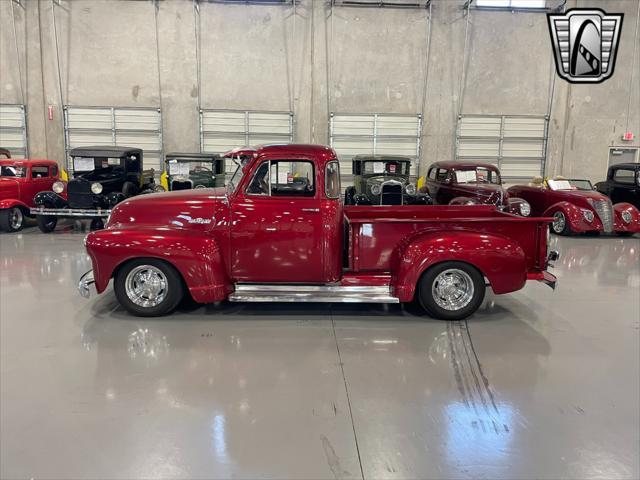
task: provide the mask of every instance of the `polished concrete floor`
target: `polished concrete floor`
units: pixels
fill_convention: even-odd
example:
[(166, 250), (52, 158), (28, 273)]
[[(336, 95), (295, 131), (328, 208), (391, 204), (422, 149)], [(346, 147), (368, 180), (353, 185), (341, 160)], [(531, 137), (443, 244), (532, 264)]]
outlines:
[(639, 478), (640, 238), (555, 238), (562, 257), (555, 269), (561, 283), (555, 292), (540, 284), (531, 284), (516, 294), (488, 298), (485, 306), (469, 321), (448, 323), (421, 317), (398, 306), (292, 305), (233, 305), (186, 307), (168, 318), (134, 319), (119, 308), (111, 291), (85, 301), (75, 293), (76, 278), (90, 267), (82, 246), (83, 233), (67, 230), (44, 236), (32, 227), (20, 234), (0, 234), (1, 443), (0, 474), (1, 478), (182, 478), (400, 479)]

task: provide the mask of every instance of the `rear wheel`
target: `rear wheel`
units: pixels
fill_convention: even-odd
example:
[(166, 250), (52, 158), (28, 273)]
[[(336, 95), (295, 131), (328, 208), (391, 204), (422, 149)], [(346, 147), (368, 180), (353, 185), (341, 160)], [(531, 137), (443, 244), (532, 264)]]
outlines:
[(153, 259), (139, 259), (128, 263), (118, 270), (114, 282), (114, 291), (120, 304), (133, 315), (146, 317), (161, 316), (173, 311), (184, 297), (184, 288), (181, 276), (174, 267), (161, 260)]
[(36, 219), (37, 220), (37, 224), (39, 228), (42, 233), (50, 233), (56, 228), (57, 224), (57, 217), (55, 216), (38, 215)]
[(0, 230), (8, 232), (15, 232), (19, 231), (23, 228), (24, 220), (24, 215), (22, 209), (19, 207), (12, 207), (12, 208), (0, 210)]
[(565, 214), (561, 211), (556, 211), (553, 215), (553, 221), (550, 226), (552, 232), (558, 235), (568, 235), (572, 232), (566, 218)]
[(126, 198), (136, 195), (138, 193), (138, 189), (136, 185), (132, 182), (128, 181), (123, 184), (122, 191), (122, 192)]
[(475, 267), (462, 262), (450, 261), (438, 264), (428, 269), (423, 275), (418, 285), (417, 296), (421, 305), (429, 315), (437, 319), (448, 320), (461, 320), (473, 314), (480, 306), (484, 298), (486, 289), (483, 276)]

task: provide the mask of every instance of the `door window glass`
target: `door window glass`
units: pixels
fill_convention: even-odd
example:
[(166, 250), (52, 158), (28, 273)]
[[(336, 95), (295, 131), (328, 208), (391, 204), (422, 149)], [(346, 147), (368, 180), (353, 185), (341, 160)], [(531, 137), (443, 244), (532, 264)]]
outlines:
[(253, 195), (284, 196), (298, 196), (313, 197), (315, 193), (314, 166), (312, 162), (306, 161), (301, 161), (277, 160), (275, 161), (265, 162), (259, 166), (252, 180), (247, 188), (247, 193)]
[(440, 167), (437, 171), (437, 175), (436, 180), (439, 182), (444, 182), (447, 178), (448, 173), (447, 169), (441, 168)]
[(336, 160), (328, 163), (326, 167), (325, 182), (325, 193), (328, 198), (339, 198), (340, 194), (340, 181), (339, 164)]
[(49, 176), (49, 168), (45, 166), (35, 166), (33, 167), (32, 168), (32, 178), (45, 178)]

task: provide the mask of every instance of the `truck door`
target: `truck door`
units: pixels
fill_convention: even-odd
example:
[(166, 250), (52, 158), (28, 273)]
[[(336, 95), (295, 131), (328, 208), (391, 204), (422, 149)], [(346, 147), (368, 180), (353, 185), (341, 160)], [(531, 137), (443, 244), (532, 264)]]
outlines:
[(317, 173), (314, 163), (309, 160), (264, 160), (250, 173), (247, 181), (232, 203), (231, 246), (231, 270), (234, 281), (243, 282), (323, 283), (323, 233)]

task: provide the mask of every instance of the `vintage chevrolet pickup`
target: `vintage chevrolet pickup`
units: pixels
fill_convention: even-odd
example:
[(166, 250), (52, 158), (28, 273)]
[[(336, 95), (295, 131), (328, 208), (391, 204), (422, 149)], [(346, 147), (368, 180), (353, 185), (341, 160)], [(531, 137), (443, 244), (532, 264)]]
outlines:
[(240, 164), (225, 188), (202, 189), (141, 196), (127, 200), (115, 206), (104, 230), (90, 233), (84, 240), (94, 268), (80, 278), (79, 292), (87, 297), (92, 283), (101, 294), (113, 278), (116, 297), (123, 307), (136, 316), (158, 316), (171, 312), (187, 294), (198, 303), (211, 303), (225, 300), (251, 302), (368, 302), (381, 303), (418, 302), (431, 317), (448, 320), (467, 318), (481, 305), (488, 284), (497, 295), (520, 290), (528, 280), (537, 280), (554, 287), (556, 278), (545, 270), (558, 254), (548, 251), (548, 218), (526, 218), (498, 211), (494, 206), (342, 206), (339, 163), (332, 148), (310, 145), (271, 145), (254, 149), (252, 158)]

